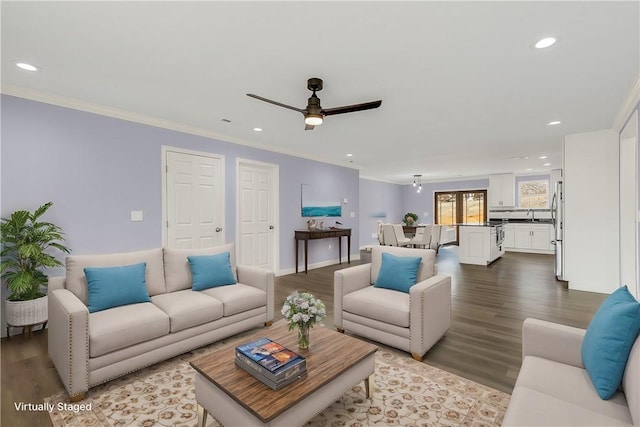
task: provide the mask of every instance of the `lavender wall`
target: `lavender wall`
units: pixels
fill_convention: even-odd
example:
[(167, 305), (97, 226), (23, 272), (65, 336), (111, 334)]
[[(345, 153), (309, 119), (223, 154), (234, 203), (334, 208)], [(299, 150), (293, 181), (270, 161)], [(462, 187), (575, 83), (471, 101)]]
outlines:
[[(224, 155), (226, 178), (226, 241), (231, 242), (235, 239), (236, 205), (236, 157), (280, 165), (280, 270), (294, 268), (294, 250), (293, 229), (307, 227), (301, 215), (301, 184), (335, 189), (337, 199), (348, 198), (349, 204), (343, 206), (343, 218), (334, 218), (353, 229), (353, 242), (359, 242), (358, 219), (348, 217), (351, 210), (357, 214), (359, 187), (358, 170), (304, 159), (207, 138), (4, 95), (1, 100), (2, 128), (1, 214), (4, 218), (16, 209), (33, 209), (47, 201), (55, 202), (46, 218), (60, 225), (66, 232), (67, 244), (75, 254), (104, 253), (145, 249), (162, 246), (162, 166), (161, 149), (163, 145)], [(337, 261), (337, 249), (325, 240), (310, 243), (310, 263)], [(144, 222), (130, 222), (130, 210), (144, 210)], [(357, 245), (352, 245), (352, 253), (357, 254)]]
[(359, 209), (360, 213), (359, 217), (360, 225), (360, 246), (364, 246), (378, 244), (378, 239), (370, 236), (378, 231), (378, 221), (399, 223), (404, 213), (404, 208), (402, 198), (402, 185), (387, 183), (365, 179), (360, 179), (360, 205)]

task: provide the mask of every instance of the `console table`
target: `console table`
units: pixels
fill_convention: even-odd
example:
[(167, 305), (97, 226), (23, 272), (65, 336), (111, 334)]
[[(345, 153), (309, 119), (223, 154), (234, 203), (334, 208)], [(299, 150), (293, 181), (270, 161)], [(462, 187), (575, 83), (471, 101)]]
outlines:
[(339, 259), (340, 264), (342, 260), (341, 240), (342, 236), (347, 236), (347, 255), (349, 265), (350, 263), (351, 231), (351, 229), (329, 229), (327, 230), (316, 230), (312, 231), (308, 230), (295, 230), (295, 247), (296, 269), (296, 273), (298, 273), (299, 245), (300, 240), (304, 241), (304, 249), (305, 273), (307, 273), (308, 267), (308, 240), (323, 239), (338, 237)]

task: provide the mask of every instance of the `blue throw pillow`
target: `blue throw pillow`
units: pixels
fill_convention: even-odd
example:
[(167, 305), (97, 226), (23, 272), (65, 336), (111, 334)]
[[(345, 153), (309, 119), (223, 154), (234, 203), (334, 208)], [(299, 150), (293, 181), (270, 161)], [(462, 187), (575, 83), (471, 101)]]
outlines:
[(187, 258), (190, 264), (192, 273), (192, 289), (198, 291), (214, 287), (235, 284), (236, 281), (232, 271), (229, 252), (225, 252), (219, 254), (203, 256), (188, 256)]
[(145, 279), (146, 263), (144, 262), (138, 264), (114, 267), (88, 267), (83, 269), (86, 276), (88, 285), (88, 310), (91, 313), (119, 306), (150, 301)]
[(625, 286), (615, 291), (604, 301), (595, 314), (587, 329), (581, 350), (583, 364), (588, 373), (595, 388), (602, 399), (608, 399), (612, 397), (620, 386), (631, 348), (640, 330), (640, 305)]
[(410, 288), (416, 283), (417, 274), (422, 258), (420, 257), (403, 257), (395, 256), (389, 253), (383, 252), (380, 270), (373, 287), (390, 289), (408, 293)]

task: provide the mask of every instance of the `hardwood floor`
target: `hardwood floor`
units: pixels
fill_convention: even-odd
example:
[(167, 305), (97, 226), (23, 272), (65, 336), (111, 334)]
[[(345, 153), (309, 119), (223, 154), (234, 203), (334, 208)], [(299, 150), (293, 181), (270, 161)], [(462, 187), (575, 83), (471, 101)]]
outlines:
[[(529, 316), (578, 327), (585, 328), (606, 295), (587, 292), (568, 290), (553, 277), (553, 256), (516, 253), (509, 253), (488, 267), (458, 264), (457, 246), (448, 246), (440, 249), (438, 256), (438, 271), (452, 275), (452, 326), (445, 336), (426, 355), (423, 362), (506, 392), (511, 392), (520, 367), (522, 322)], [(1, 341), (2, 402), (0, 426), (50, 426), (48, 414), (41, 412), (17, 412), (14, 403), (41, 403), (44, 398), (62, 390), (63, 386), (47, 354), (47, 330), (34, 332), (30, 340), (18, 335)], [(280, 309), (286, 296), (295, 290), (308, 290), (325, 303), (328, 313), (322, 324), (333, 328), (333, 272), (350, 265), (341, 264), (275, 278), (275, 310), (277, 319), (281, 318)]]
[[(452, 274), (452, 326), (445, 336), (425, 355), (423, 362), (508, 393), (512, 391), (521, 363), (521, 329), (524, 318), (533, 317), (582, 328), (586, 328), (593, 315), (606, 295), (588, 292), (568, 290), (563, 282), (555, 281), (553, 255), (543, 255), (507, 252), (505, 256), (487, 267), (458, 263), (457, 246), (441, 247), (438, 256), (438, 272)], [(287, 295), (295, 290), (307, 290), (326, 303), (328, 316), (321, 323), (333, 328), (333, 272), (347, 266), (342, 264), (309, 271), (307, 275), (300, 273), (276, 278), (276, 312)], [(281, 317), (277, 311), (276, 318)]]

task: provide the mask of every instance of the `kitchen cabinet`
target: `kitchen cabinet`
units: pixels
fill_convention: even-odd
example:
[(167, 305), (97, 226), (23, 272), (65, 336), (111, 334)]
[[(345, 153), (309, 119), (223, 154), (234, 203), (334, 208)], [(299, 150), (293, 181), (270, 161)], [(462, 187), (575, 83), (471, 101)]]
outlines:
[(553, 224), (548, 224), (525, 223), (527, 224), (505, 224), (505, 233), (504, 246), (506, 250), (513, 251), (539, 253), (553, 253), (553, 247), (550, 242), (553, 236)]
[(504, 227), (505, 234), (504, 239), (504, 244), (503, 244), (506, 249), (514, 248), (515, 246), (515, 225), (513, 224), (506, 224)]
[(513, 174), (497, 174), (495, 175), (489, 175), (488, 204), (489, 207), (515, 207), (515, 183)]
[(488, 265), (504, 254), (504, 250), (503, 246), (497, 244), (497, 227), (493, 226), (466, 226), (459, 226), (459, 262), (463, 264)]

